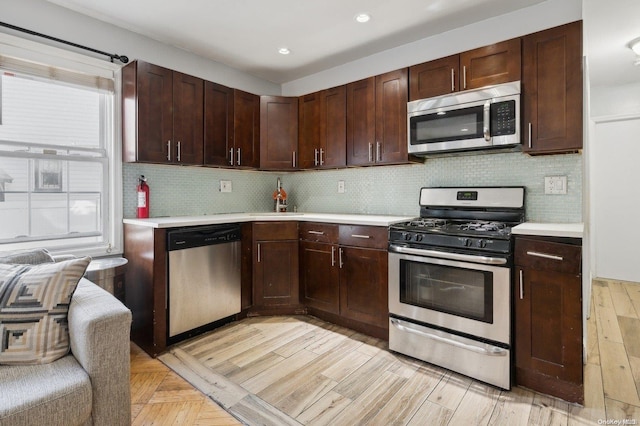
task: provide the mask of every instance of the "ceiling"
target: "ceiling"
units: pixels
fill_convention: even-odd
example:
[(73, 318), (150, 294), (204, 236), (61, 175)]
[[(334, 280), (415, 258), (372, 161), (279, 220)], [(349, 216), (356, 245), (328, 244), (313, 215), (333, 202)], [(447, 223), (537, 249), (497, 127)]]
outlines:
[[(398, 46), (539, 3), (545, 0), (357, 0), (197, 0), (175, 1), (139, 0), (47, 0), (53, 3), (93, 17), (224, 64), (274, 83), (284, 83)], [(357, 23), (353, 17), (362, 12), (370, 14), (372, 19), (366, 24)], [(292, 52), (285, 56), (278, 53), (280, 47), (288, 47)]]
[[(193, 0), (181, 1), (133, 0), (46, 0), (53, 3), (213, 60), (274, 83), (285, 83), (395, 47), (546, 1), (542, 0), (354, 0)], [(639, 0), (583, 0), (583, 10), (586, 31), (585, 48), (589, 60), (590, 82), (593, 87), (640, 82), (640, 66), (633, 66), (635, 55), (627, 46), (629, 41), (640, 36), (639, 20), (640, 4)], [(357, 23), (353, 17), (362, 12), (370, 14), (372, 19), (366, 24)], [(292, 52), (286, 56), (278, 53), (280, 47), (288, 47)]]

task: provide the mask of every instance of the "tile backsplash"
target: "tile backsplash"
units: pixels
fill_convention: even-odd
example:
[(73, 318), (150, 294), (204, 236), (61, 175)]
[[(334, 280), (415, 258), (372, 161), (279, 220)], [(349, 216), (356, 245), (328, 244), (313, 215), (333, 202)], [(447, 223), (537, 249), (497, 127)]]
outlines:
[[(526, 215), (528, 221), (553, 222), (582, 222), (582, 155), (573, 154), (532, 157), (521, 153), (503, 153), (477, 154), (430, 158), (424, 162), (408, 165), (353, 168), (333, 170), (293, 172), (284, 173), (138, 164), (124, 164), (124, 217), (135, 218), (135, 190), (138, 175), (145, 174), (151, 189), (151, 216), (176, 216), (239, 212), (271, 211), (273, 207), (272, 193), (275, 189), (277, 176), (282, 178), (283, 186), (289, 195), (289, 212), (295, 206), (301, 212), (381, 214), (418, 216), (419, 212), (418, 199), (420, 188), (426, 186), (526, 186)], [(544, 176), (567, 176), (567, 195), (544, 195)], [(219, 180), (232, 180), (232, 193), (220, 193)], [(338, 193), (339, 180), (345, 181), (345, 193)]]

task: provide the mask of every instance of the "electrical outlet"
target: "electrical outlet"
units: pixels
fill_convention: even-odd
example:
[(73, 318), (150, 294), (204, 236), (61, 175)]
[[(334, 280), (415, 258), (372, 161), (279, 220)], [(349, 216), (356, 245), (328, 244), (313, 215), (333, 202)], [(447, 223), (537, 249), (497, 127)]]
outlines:
[(345, 182), (344, 180), (340, 180), (339, 182), (338, 180), (338, 193), (345, 193)]
[(220, 180), (220, 192), (227, 193), (231, 193), (232, 191), (232, 181), (226, 180)]
[(545, 194), (567, 194), (567, 176), (549, 176), (545, 178)]

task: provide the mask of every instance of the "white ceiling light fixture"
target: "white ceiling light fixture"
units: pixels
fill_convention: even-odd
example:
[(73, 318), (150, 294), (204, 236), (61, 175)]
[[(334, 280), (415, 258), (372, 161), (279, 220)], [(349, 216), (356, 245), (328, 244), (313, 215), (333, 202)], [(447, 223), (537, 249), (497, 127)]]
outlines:
[(364, 23), (368, 22), (371, 18), (371, 16), (367, 13), (359, 13), (361, 14), (357, 14), (354, 18), (358, 23)]
[(292, 52), (286, 47), (282, 47), (277, 51), (282, 55), (288, 55)]
[(629, 42), (628, 46), (636, 55), (636, 59), (633, 64), (637, 66), (640, 65), (640, 37), (639, 37)]

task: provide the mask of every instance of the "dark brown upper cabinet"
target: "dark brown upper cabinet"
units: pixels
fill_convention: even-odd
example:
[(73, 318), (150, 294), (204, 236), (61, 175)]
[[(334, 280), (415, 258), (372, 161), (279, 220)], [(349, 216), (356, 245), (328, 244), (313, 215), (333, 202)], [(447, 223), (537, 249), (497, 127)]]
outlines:
[(407, 126), (408, 74), (407, 69), (401, 69), (355, 82), (347, 85), (347, 165), (366, 165), (406, 163), (408, 159), (407, 148)]
[(583, 148), (583, 88), (582, 65), (582, 21), (572, 23), (528, 35), (523, 38), (523, 74), (524, 116), (522, 121), (523, 145), (524, 151), (531, 154), (540, 154), (574, 152)]
[(260, 96), (260, 168), (266, 170), (298, 170), (298, 98), (294, 97), (268, 96)]
[(516, 38), (447, 57), (438, 59), (410, 67), (409, 71), (410, 79), (410, 101), (443, 95), (454, 92), (482, 87), (521, 79), (521, 38)]
[(329, 89), (303, 96), (299, 98), (299, 167), (303, 169), (342, 167), (346, 165), (346, 85)]
[(142, 61), (134, 61), (122, 69), (123, 85), (123, 161), (193, 165), (203, 165), (204, 113), (204, 80)]

